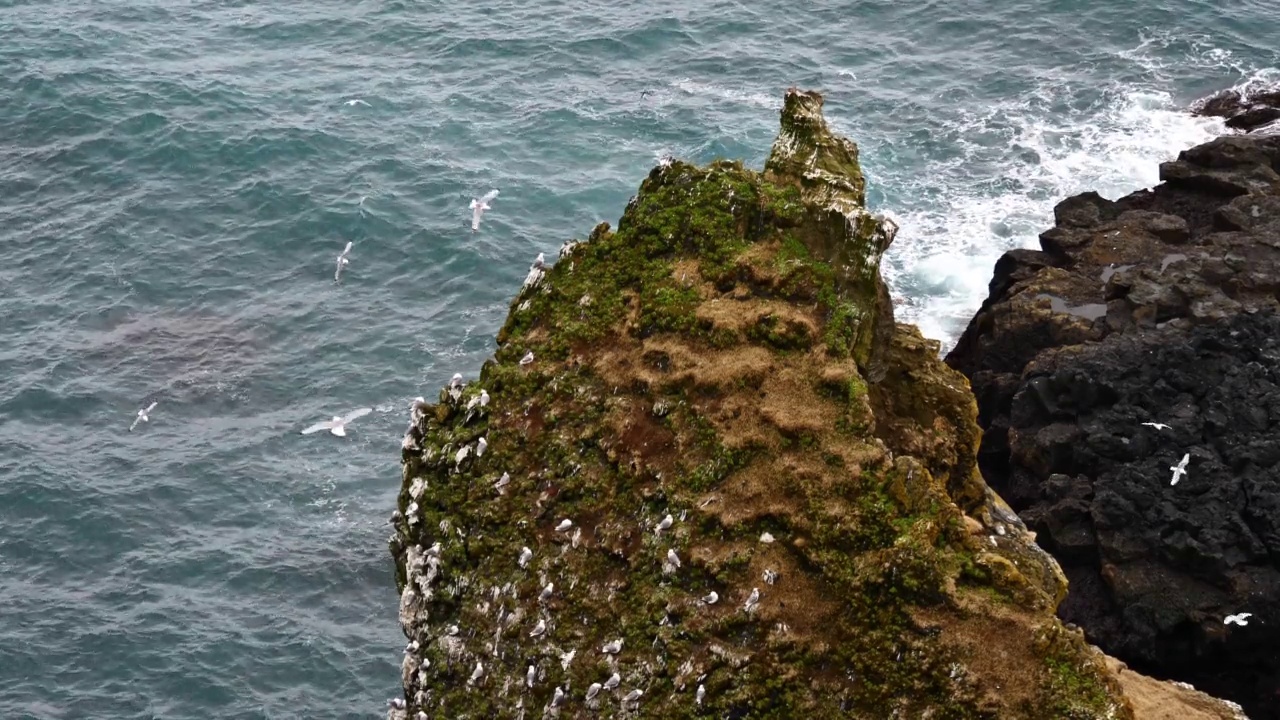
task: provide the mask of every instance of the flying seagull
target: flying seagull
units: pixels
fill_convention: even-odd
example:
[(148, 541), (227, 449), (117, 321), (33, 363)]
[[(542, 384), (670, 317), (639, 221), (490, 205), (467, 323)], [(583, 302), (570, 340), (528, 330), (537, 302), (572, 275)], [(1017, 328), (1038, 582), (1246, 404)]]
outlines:
[(1229, 615), (1224, 618), (1224, 625), (1229, 624), (1235, 624), (1241, 626), (1247, 626), (1248, 622), (1248, 618), (1253, 614), (1246, 612), (1232, 615)]
[(473, 198), (470, 203), (469, 208), (473, 210), (472, 228), (473, 232), (478, 230), (481, 218), (484, 211), (490, 209), (489, 203), (499, 195), (499, 190), (493, 189), (478, 199)]
[(1174, 466), (1170, 466), (1170, 469), (1173, 473), (1171, 482), (1171, 486), (1176, 485), (1183, 476), (1186, 475), (1186, 468), (1189, 461), (1189, 452), (1182, 457), (1182, 458), (1178, 464)]
[(336, 259), (335, 281), (340, 281), (340, 276), (344, 267), (350, 263), (347, 257), (352, 248), (353, 243), (349, 241), (340, 255)]
[(362, 408), (353, 411), (344, 416), (335, 416), (329, 421), (323, 421), (315, 424), (301, 431), (301, 434), (310, 434), (324, 430), (329, 430), (334, 436), (345, 437), (345, 426), (356, 419), (372, 412), (372, 408)]
[(1149, 426), (1155, 428), (1157, 431), (1170, 428), (1169, 425), (1157, 422), (1145, 422), (1141, 424), (1144, 426)]
[(350, 106), (354, 106), (358, 105), (369, 106), (369, 103), (361, 99), (357, 98), (355, 99), (347, 100), (343, 105)]
[(152, 402), (149, 406), (139, 409), (139, 410), (135, 419), (129, 428), (129, 431), (133, 431), (139, 422), (149, 422), (149, 413), (157, 406), (158, 402)]

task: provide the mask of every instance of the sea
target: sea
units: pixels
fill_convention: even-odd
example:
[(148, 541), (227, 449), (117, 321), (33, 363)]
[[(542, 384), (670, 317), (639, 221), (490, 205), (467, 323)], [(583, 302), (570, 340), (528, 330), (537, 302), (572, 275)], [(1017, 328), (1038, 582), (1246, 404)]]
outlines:
[[(993, 261), (1006, 249), (1034, 245), (1059, 199), (1090, 188), (1112, 198), (1157, 182), (1157, 163), (1224, 131), (1217, 120), (1192, 118), (1184, 108), (1208, 92), (1278, 81), (1280, 7), (1268, 0), (1108, 2), (1073, 0), (742, 0), (544, 3), (508, 0), (0, 0), (0, 719), (373, 718), (398, 694), (402, 650), (387, 524), (399, 486), (399, 444), (413, 396), (433, 397), (455, 371), (474, 378), (533, 258), (618, 217), (648, 171), (665, 154), (699, 162), (732, 157), (761, 167), (776, 131), (782, 94), (790, 85), (824, 91), (829, 122), (860, 145), (871, 205), (902, 227), (884, 265), (903, 319), (948, 346), (984, 297)], [(364, 406), (374, 408), (341, 438), (301, 428)], [(473, 233), (468, 202), (493, 188), (501, 191)], [(350, 243), (349, 264), (335, 283), (336, 256)], [(148, 421), (130, 425), (154, 401)]]

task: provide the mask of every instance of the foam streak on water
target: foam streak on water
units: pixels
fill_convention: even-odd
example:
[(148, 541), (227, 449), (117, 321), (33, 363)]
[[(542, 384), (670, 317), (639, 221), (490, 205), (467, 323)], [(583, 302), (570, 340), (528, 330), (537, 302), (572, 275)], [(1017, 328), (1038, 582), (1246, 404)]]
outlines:
[[(992, 262), (1005, 248), (1032, 244), (1060, 197), (1092, 187), (1112, 197), (1155, 181), (1155, 162), (1218, 131), (1178, 110), (1194, 97), (1274, 71), (1276, 9), (1256, 1), (1225, 16), (1208, 0), (1090, 6), (1075, 2), (823, 3), (765, 2), (519, 3), (510, 0), (242, 3), (185, 0), (108, 3), (15, 1), (0, 6), (0, 511), (0, 718), (369, 718), (399, 687), (400, 636), (385, 526), (398, 488), (398, 449), (410, 398), (433, 395), (455, 370), (473, 378), (533, 257), (616, 217), (657, 159), (668, 153), (700, 162), (726, 156), (761, 165), (775, 133), (780, 92), (791, 84), (825, 91), (828, 117), (861, 145), (871, 201), (903, 226), (885, 266), (904, 318), (947, 340), (982, 298)], [(365, 405), (378, 410), (354, 423), (347, 439), (297, 433), (308, 424)], [(468, 200), (494, 186), (502, 191), (473, 235)], [(355, 243), (340, 285), (333, 283), (334, 259), (347, 241)], [(155, 399), (151, 422), (126, 432), (137, 408)]]

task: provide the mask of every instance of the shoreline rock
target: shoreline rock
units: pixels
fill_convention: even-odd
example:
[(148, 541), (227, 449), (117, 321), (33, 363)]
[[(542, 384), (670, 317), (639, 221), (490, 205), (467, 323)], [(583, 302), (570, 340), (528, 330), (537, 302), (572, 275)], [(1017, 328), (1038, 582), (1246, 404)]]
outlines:
[(1201, 116), (1225, 118), (1225, 124), (1227, 128), (1247, 133), (1274, 134), (1280, 133), (1280, 86), (1269, 86), (1239, 89), (1227, 89), (1196, 101), (1190, 108), (1192, 113)]
[[(1255, 720), (1279, 718), (1280, 660), (1274, 652), (1280, 629), (1280, 440), (1275, 439), (1280, 410), (1280, 136), (1232, 135), (1190, 149), (1160, 167), (1163, 184), (1110, 202), (1091, 192), (1067, 199), (1055, 209), (1055, 226), (1041, 235), (1041, 250), (1010, 251), (997, 262), (989, 295), (946, 361), (968, 377), (978, 401), (984, 434), (979, 459), (985, 480), (1008, 501), (1062, 566), (1071, 584), (1059, 616), (1084, 628), (1090, 640), (1141, 671), (1191, 683), (1207, 692), (1239, 702)], [(1223, 626), (1224, 615), (1245, 611), (1256, 617), (1247, 627)], [(1170, 468), (1188, 455), (1187, 475), (1174, 487)]]
[(877, 266), (895, 228), (866, 210), (856, 145), (831, 133), (821, 115), (822, 96), (793, 89), (786, 94), (779, 136), (762, 173), (727, 161), (699, 167), (672, 160), (652, 170), (615, 229), (603, 223), (583, 242), (567, 243), (554, 267), (532, 270), (498, 336), (499, 349), (475, 382), (442, 388), (435, 403), (414, 403), (402, 455), (402, 484), (391, 541), (407, 647), (402, 667), (405, 707), (391, 709), (390, 718), (737, 717), (1133, 718), (1123, 681), (1101, 654), (1053, 615), (1067, 588), (1060, 569), (979, 475), (977, 407), (962, 376), (939, 360), (937, 343), (896, 322)]

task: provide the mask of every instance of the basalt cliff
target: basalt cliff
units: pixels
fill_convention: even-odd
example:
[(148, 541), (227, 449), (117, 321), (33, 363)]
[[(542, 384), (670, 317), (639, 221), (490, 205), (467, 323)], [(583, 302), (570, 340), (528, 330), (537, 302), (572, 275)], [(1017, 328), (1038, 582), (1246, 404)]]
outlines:
[(762, 172), (728, 161), (699, 167), (673, 160), (652, 170), (614, 229), (602, 223), (584, 241), (566, 243), (555, 266), (533, 267), (498, 336), (498, 350), (470, 381), (449, 384), (432, 401), (415, 403), (403, 449), (403, 480), (391, 543), (407, 645), (402, 664), (403, 698), (390, 712), (391, 719), (528, 718), (1232, 718), (1233, 709), (1195, 691), (1145, 678), (1107, 658), (1054, 616), (1068, 589), (1059, 567), (978, 473), (978, 408), (964, 376), (940, 361), (938, 345), (896, 321), (878, 266), (896, 228), (867, 211), (856, 145), (829, 132), (816, 94), (787, 92), (780, 132)]
[[(1160, 167), (1161, 185), (1111, 202), (1089, 192), (1060, 203), (1055, 226), (1041, 235), (1040, 250), (1012, 250), (997, 263), (988, 298), (946, 360), (969, 378), (979, 403), (983, 439), (979, 459), (986, 481), (1012, 505), (1065, 570), (1071, 586), (1059, 617), (1084, 628), (1089, 640), (1144, 672), (1182, 681), (1240, 703), (1254, 719), (1280, 717), (1280, 379), (1280, 135), (1229, 135), (1187, 151)], [(1253, 613), (1247, 626), (1224, 623), (1228, 615)], [(1185, 463), (1185, 476), (1172, 472)]]

